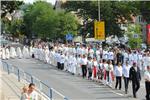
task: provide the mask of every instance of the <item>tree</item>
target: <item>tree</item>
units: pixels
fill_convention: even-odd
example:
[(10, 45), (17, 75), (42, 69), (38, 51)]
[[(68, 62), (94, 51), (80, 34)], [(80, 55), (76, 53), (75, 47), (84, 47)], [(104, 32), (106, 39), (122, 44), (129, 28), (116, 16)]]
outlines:
[(71, 13), (67, 13), (64, 11), (56, 11), (54, 10), (52, 5), (49, 3), (41, 1), (37, 1), (39, 2), (35, 2), (33, 5), (29, 5), (26, 9), (23, 10), (25, 11), (24, 20), (26, 28), (26, 32), (28, 37), (32, 37), (32, 35), (34, 35), (40, 38), (52, 38), (50, 39), (62, 38), (62, 40), (65, 36), (65, 34), (69, 33), (76, 34), (78, 24), (76, 19)]
[(1, 18), (6, 17), (4, 16), (8, 13), (12, 14), (10, 13), (13, 13), (13, 11), (19, 9), (19, 6), (24, 4), (24, 2), (22, 1), (18, 1), (14, 0), (16, 1), (1, 1), (1, 10), (2, 14), (1, 12)]
[(128, 30), (127, 34), (129, 38), (129, 44), (132, 49), (139, 48), (140, 48), (142, 41), (142, 37), (141, 26), (137, 24), (131, 24), (128, 26)]
[(11, 25), (8, 25), (7, 29), (9, 32), (7, 33), (11, 33), (14, 37), (19, 37), (19, 36), (24, 34), (25, 32), (24, 27), (24, 23), (22, 19), (14, 19), (16, 20), (12, 20), (10, 24)]
[(141, 6), (139, 8), (141, 13), (143, 17), (146, 21), (148, 23), (150, 23), (150, 2), (148, 1), (140, 1), (140, 5), (137, 6)]
[[(107, 1), (101, 1), (100, 4), (100, 14), (101, 20), (105, 21), (106, 27), (106, 35), (109, 35), (114, 34), (118, 36), (119, 36), (123, 35), (118, 23), (118, 20), (120, 20), (120, 23), (125, 23), (126, 20), (130, 20), (131, 19), (130, 16), (132, 14), (138, 14), (139, 12), (139, 11), (134, 4), (137, 2), (129, 2)], [(61, 6), (66, 9), (68, 11), (75, 11), (79, 17), (88, 18), (94, 19), (98, 20), (98, 5), (97, 1), (75, 1), (77, 2), (71, 1), (67, 1), (66, 3)]]

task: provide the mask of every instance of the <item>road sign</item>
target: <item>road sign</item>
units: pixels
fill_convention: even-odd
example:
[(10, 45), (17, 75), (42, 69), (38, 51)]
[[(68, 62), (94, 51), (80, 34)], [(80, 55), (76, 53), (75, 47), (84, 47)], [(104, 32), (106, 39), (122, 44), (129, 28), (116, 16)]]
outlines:
[(66, 35), (66, 40), (72, 40), (73, 39), (73, 35), (69, 33), (67, 34)]
[(133, 38), (138, 38), (139, 37), (138, 34), (133, 34)]
[(105, 22), (103, 21), (95, 21), (94, 24), (94, 35), (95, 39), (101, 40), (105, 40)]

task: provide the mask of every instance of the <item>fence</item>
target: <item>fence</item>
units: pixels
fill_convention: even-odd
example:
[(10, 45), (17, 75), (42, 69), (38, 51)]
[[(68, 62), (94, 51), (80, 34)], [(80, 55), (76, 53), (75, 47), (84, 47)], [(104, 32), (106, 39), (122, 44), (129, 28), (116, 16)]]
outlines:
[[(6, 62), (2, 61), (2, 67), (3, 71), (7, 72), (8, 74), (12, 74), (11, 73), (15, 75), (16, 77), (17, 75), (18, 82), (22, 82), (21, 81), (28, 83), (33, 83), (35, 84), (37, 88), (37, 92), (45, 98), (47, 98), (43, 100), (70, 100), (63, 95), (57, 91), (53, 88), (52, 88), (40, 80), (29, 73), (25, 72), (23, 72), (25, 71), (21, 69), (16, 66), (9, 64)], [(42, 100), (41, 98), (40, 100)]]

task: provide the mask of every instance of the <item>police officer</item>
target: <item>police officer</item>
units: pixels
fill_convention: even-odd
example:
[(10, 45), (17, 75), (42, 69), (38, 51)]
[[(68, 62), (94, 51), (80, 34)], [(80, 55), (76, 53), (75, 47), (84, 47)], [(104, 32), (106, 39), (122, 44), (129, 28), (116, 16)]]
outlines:
[(147, 66), (147, 71), (145, 71), (144, 75), (145, 81), (146, 95), (146, 100), (150, 100), (150, 66)]
[(132, 79), (132, 85), (133, 93), (133, 97), (136, 98), (136, 92), (139, 90), (140, 86), (140, 82), (141, 78), (139, 66), (138, 68), (135, 62), (134, 62), (132, 67), (130, 68), (129, 77), (131, 81)]

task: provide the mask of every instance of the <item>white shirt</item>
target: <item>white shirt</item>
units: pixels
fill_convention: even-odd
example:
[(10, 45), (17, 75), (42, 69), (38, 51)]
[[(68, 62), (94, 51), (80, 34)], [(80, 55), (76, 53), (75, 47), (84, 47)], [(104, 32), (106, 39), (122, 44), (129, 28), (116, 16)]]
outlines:
[(33, 91), (32, 93), (28, 95), (30, 99), (31, 100), (38, 100), (37, 96), (37, 92)]
[(88, 60), (87, 64), (87, 68), (92, 68), (93, 63), (91, 59), (90, 61)]
[(123, 68), (123, 73), (124, 77), (129, 78), (129, 73), (131, 66), (129, 65), (124, 65)]
[(87, 65), (87, 58), (82, 58), (81, 61), (82, 66), (83, 65)]
[(150, 72), (146, 71), (145, 70), (144, 77), (144, 78), (150, 82)]
[(109, 52), (108, 55), (108, 59), (113, 60), (114, 60), (114, 53), (113, 52)]
[(122, 76), (122, 66), (118, 67), (119, 66), (116, 66), (115, 71), (115, 75), (118, 76)]

